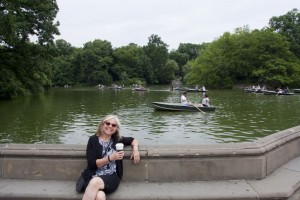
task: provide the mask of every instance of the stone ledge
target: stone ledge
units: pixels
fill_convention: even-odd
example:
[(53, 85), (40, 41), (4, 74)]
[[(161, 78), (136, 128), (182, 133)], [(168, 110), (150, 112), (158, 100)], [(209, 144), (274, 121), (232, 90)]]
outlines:
[[(178, 145), (174, 146), (166, 145), (140, 145), (141, 159), (141, 164), (135, 165), (129, 160), (130, 148), (125, 148), (124, 171), (123, 180), (118, 190), (107, 198), (113, 200), (135, 200), (139, 199), (148, 200), (186, 199), (211, 200), (255, 200), (274, 200), (293, 199), (300, 196), (300, 125), (274, 134), (253, 142), (230, 144), (202, 145)], [(75, 192), (75, 181), (86, 165), (85, 154), (85, 145), (29, 144), (0, 144), (0, 199), (27, 200), (31, 199), (52, 200), (61, 200), (65, 199), (74, 200), (81, 199), (82, 195)]]
[[(286, 130), (281, 131), (260, 139), (253, 142), (232, 143), (214, 144), (188, 145), (140, 145), (141, 156), (144, 156), (148, 158), (169, 157), (181, 157), (185, 156), (192, 157), (211, 157), (216, 156), (220, 157), (237, 156), (256, 156), (263, 155), (267, 152), (275, 149), (281, 146), (300, 138), (300, 125)], [(1, 157), (6, 156), (24, 156), (22, 157), (30, 156), (39, 157), (48, 156), (63, 157), (70, 157), (85, 158), (85, 151), (86, 145), (46, 144), (0, 144), (0, 153)], [(131, 149), (127, 147), (124, 149), (128, 151)]]
[[(270, 175), (264, 179), (260, 180), (229, 180), (207, 181), (183, 182), (132, 182), (122, 181), (118, 189), (115, 193), (108, 195), (108, 199), (113, 200), (166, 200), (173, 199), (182, 200), (186, 199), (209, 200), (257, 200), (270, 200), (287, 199), (292, 196), (300, 187), (300, 157), (292, 160), (275, 171)], [(75, 181), (26, 180), (10, 179), (0, 179), (0, 200), (4, 199), (27, 200), (31, 199), (50, 200), (78, 200), (82, 198), (82, 194), (75, 192)]]
[[(205, 145), (140, 145), (141, 159), (141, 163), (137, 165), (133, 165), (131, 160), (129, 160), (131, 150), (130, 147), (125, 148), (124, 169), (123, 181), (133, 181), (170, 182), (193, 181), (227, 180), (236, 179), (262, 179), (284, 164), (296, 157), (300, 156), (299, 145), (300, 147), (300, 125), (274, 134), (253, 142)], [(2, 144), (0, 147), (0, 178), (13, 179), (54, 180), (76, 180), (81, 171), (86, 167), (85, 150), (85, 145), (40, 144)]]

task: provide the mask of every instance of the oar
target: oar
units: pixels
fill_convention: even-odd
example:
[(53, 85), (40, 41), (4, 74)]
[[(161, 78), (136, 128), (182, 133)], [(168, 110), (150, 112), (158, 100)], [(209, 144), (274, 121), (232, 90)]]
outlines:
[(193, 103), (192, 105), (196, 108), (201, 112), (204, 113), (202, 110)]

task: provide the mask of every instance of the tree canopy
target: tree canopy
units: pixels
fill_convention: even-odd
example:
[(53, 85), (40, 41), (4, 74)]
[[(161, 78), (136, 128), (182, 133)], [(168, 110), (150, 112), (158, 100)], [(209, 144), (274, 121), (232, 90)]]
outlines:
[(266, 84), (273, 86), (280, 85), (289, 85), (294, 86), (298, 85), (299, 78), (298, 78), (300, 66), (299, 61), (289, 49), (289, 43), (286, 38), (279, 34), (273, 32), (269, 29), (257, 30), (251, 31), (247, 28), (243, 29), (237, 29), (234, 34), (226, 33), (208, 46), (196, 60), (190, 62), (190, 70), (185, 79), (188, 84), (199, 84), (201, 83), (214, 88), (231, 88), (238, 82)]
[[(2, 0), (0, 4), (0, 61), (1, 68), (0, 69), (0, 98), (9, 98), (28, 93), (38, 92), (46, 88), (51, 87), (50, 70), (47, 62), (50, 58), (50, 55), (53, 53), (51, 48), (49, 48), (49, 44), (53, 42), (53, 34), (59, 34), (58, 28), (59, 22), (54, 23), (54, 20), (58, 11), (56, 1), (50, 0), (39, 1), (35, 0), (30, 1), (22, 0), (8, 1), (10, 0)], [(37, 41), (37, 44), (31, 43), (29, 38), (36, 37)]]
[(290, 49), (299, 59), (300, 57), (300, 14), (296, 8), (287, 13), (287, 14), (277, 17), (272, 17), (269, 22), (269, 26), (274, 29), (274, 31), (279, 33), (287, 38), (287, 39), (290, 43)]
[(251, 30), (248, 26), (236, 28), (233, 33), (227, 32), (210, 43), (195, 44), (189, 43), (180, 43), (178, 49), (169, 52), (167, 44), (158, 35), (153, 34), (148, 37), (148, 42), (144, 47), (132, 43), (114, 49), (109, 41), (97, 39), (85, 43), (82, 48), (73, 47), (70, 43), (62, 39), (53, 41), (54, 36), (59, 34), (58, 27), (60, 22), (55, 22), (55, 17), (58, 12), (58, 8), (55, 0), (32, 1), (22, 0), (11, 1), (7, 0), (1, 0), (0, 5), (0, 98), (10, 98), (21, 95), (39, 92), (54, 86), (74, 85), (93, 86), (100, 84), (107, 85), (116, 83), (124, 85), (137, 84), (171, 84), (174, 80), (190, 85), (204, 85), (211, 88), (231, 88), (237, 83), (266, 84), (270, 86), (283, 86), (300, 87), (300, 14), (296, 8), (279, 17), (272, 17), (269, 22), (269, 26), (259, 30)]

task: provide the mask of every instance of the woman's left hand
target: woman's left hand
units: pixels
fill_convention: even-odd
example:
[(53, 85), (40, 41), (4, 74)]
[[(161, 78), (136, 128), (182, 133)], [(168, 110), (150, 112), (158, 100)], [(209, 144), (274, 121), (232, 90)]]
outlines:
[(135, 164), (138, 164), (140, 160), (140, 154), (138, 148), (138, 146), (133, 146), (132, 154), (130, 158), (131, 160), (133, 158), (135, 160), (133, 160)]

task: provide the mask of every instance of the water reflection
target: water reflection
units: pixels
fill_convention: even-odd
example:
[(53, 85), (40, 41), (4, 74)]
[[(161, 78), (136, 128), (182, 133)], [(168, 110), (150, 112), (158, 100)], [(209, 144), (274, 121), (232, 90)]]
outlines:
[[(42, 95), (32, 96), (11, 101), (0, 101), (0, 143), (45, 143), (86, 144), (88, 137), (94, 133), (100, 120), (106, 115), (111, 113), (120, 116), (123, 135), (136, 137), (143, 144), (194, 144), (250, 141), (300, 124), (299, 117), (300, 111), (299, 106), (300, 95), (290, 96), (274, 96), (246, 93), (240, 90), (215, 90), (209, 91), (211, 103), (218, 108), (215, 112), (210, 113), (190, 112), (155, 112), (152, 106), (152, 101), (179, 102), (181, 93), (177, 91), (169, 91), (168, 88), (157, 87), (147, 91), (140, 92), (127, 89), (117, 90), (107, 89), (99, 90), (95, 88), (81, 88), (55, 89), (48, 93)], [(203, 93), (189, 93), (188, 98), (193, 102), (200, 102)]]

